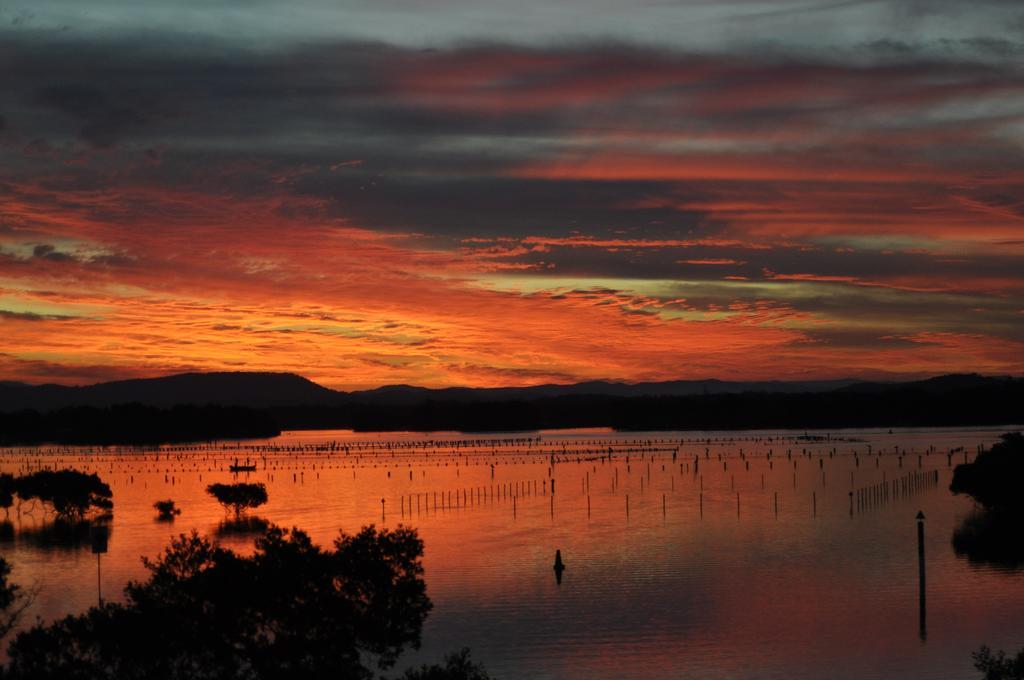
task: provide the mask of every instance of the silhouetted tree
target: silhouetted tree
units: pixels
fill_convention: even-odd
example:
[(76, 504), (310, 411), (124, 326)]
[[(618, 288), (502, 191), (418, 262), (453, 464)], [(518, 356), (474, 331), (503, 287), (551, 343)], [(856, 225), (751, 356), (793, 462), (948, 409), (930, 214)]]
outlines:
[(268, 497), (265, 485), (261, 483), (242, 483), (228, 484), (216, 483), (208, 486), (206, 491), (212, 496), (224, 507), (233, 511), (236, 517), (240, 516), (247, 509), (257, 507), (267, 502)]
[(1014, 657), (1007, 657), (1004, 651), (994, 653), (986, 646), (982, 646), (973, 656), (975, 668), (983, 674), (982, 680), (1024, 680), (1024, 648)]
[(13, 499), (15, 491), (15, 477), (9, 473), (0, 473), (0, 508), (3, 508), (6, 515), (13, 504)]
[(14, 482), (14, 489), (19, 499), (26, 501), (35, 499), (52, 508), (59, 518), (68, 521), (79, 521), (92, 509), (107, 510), (113, 508), (111, 488), (95, 474), (87, 474), (76, 470), (66, 469), (57, 471), (41, 470), (18, 477)]
[(979, 454), (973, 462), (959, 465), (955, 468), (950, 490), (956, 494), (965, 493), (971, 496), (988, 510), (1020, 512), (1024, 510), (1024, 434), (1018, 432), (1003, 434), (1001, 441)]
[[(403, 649), (419, 646), (422, 624), (431, 607), (422, 578), (422, 543), (413, 529), (378, 530), (370, 525), (355, 535), (341, 534), (328, 551), (313, 544), (303, 531), (272, 528), (255, 541), (255, 553), (244, 558), (194, 533), (176, 538), (158, 560), (143, 560), (150, 574), (146, 582), (127, 585), (125, 604), (107, 604), (47, 625), (39, 624), (15, 637), (9, 648), (8, 678), (115, 679), (119, 680), (329, 678), (368, 679), (393, 666)], [(419, 671), (407, 677), (481, 680), (486, 677), (463, 655), (456, 655), (443, 666)]]
[(464, 649), (457, 653), (446, 656), (444, 665), (422, 666), (417, 669), (411, 669), (401, 676), (401, 680), (490, 680), (490, 676), (486, 672), (484, 668), (470, 661), (470, 653), (468, 649)]
[(23, 613), (31, 603), (34, 595), (33, 591), (28, 591), (20, 586), (9, 581), (11, 566), (4, 558), (0, 557), (0, 639), (6, 636), (18, 622)]
[(181, 509), (176, 507), (175, 502), (170, 499), (164, 500), (156, 501), (153, 506), (158, 512), (158, 518), (162, 520), (172, 520), (176, 516), (181, 514)]

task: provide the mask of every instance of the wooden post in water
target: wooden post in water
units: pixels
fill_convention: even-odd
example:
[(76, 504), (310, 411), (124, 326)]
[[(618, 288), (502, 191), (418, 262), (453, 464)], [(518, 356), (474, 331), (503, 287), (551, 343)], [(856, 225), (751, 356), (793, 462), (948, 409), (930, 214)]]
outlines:
[(925, 640), (927, 636), (926, 623), (926, 583), (925, 560), (924, 535), (924, 527), (925, 515), (920, 510), (917, 516), (918, 556), (919, 560), (919, 630), (921, 639)]

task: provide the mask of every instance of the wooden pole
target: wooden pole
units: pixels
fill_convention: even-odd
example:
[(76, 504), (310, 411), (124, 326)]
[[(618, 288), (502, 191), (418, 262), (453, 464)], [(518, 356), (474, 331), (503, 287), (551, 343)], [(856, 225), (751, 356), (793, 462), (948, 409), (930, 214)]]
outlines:
[(924, 535), (924, 525), (925, 517), (923, 512), (919, 512), (917, 516), (918, 555), (919, 561), (919, 618), (920, 636), (923, 641), (927, 638), (926, 622), (926, 583), (925, 560)]

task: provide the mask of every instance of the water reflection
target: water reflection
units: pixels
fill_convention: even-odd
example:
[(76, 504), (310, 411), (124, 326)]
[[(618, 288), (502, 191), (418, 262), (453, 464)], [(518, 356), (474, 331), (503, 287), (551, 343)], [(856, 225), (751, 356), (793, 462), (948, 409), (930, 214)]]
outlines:
[(1024, 533), (1021, 528), (1023, 518), (1015, 513), (978, 510), (963, 519), (952, 535), (952, 546), (958, 557), (965, 558), (973, 565), (989, 565), (1011, 570), (1024, 570)]
[(243, 536), (263, 533), (271, 526), (271, 522), (263, 518), (256, 516), (248, 517), (244, 516), (239, 518), (222, 521), (216, 528), (215, 533), (217, 537)]
[(17, 543), (23, 543), (43, 552), (71, 552), (91, 549), (93, 529), (105, 530), (108, 538), (112, 530), (112, 515), (105, 515), (89, 519), (77, 520), (56, 519), (32, 525), (18, 524), (15, 536)]
[[(261, 522), (306, 528), (316, 543), (329, 547), (341, 528), (350, 531), (369, 524), (415, 526), (425, 542), (424, 573), (435, 608), (424, 629), (423, 652), (406, 663), (433, 662), (447, 650), (468, 645), (496, 677), (562, 677), (572, 680), (675, 677), (862, 680), (869, 677), (944, 680), (972, 677), (970, 654), (982, 641), (1001, 648), (1015, 647), (1024, 628), (1024, 596), (1020, 572), (980, 568), (956, 555), (949, 539), (972, 509), (972, 501), (947, 492), (954, 464), (971, 458), (979, 445), (989, 446), (1003, 431), (948, 430), (912, 432), (847, 432), (809, 437), (802, 433), (550, 433), (502, 440), (480, 436), (293, 432), (272, 442), (210, 445), (157, 451), (0, 450), (0, 472), (44, 464), (96, 471), (115, 491), (117, 532), (103, 561), (103, 592), (117, 598), (125, 582), (147, 577), (139, 557), (160, 555), (171, 537), (197, 529), (248, 555)], [(44, 586), (29, 616), (50, 620), (96, 603), (97, 564), (86, 548), (72, 555), (40, 550), (17, 540), (0, 548), (15, 567), (15, 580)], [(209, 484), (235, 482), (228, 467), (236, 456), (260, 456), (251, 481), (266, 484), (269, 499), (257, 518), (233, 523), (207, 491)], [(920, 641), (915, 512), (926, 514), (927, 642)], [(171, 498), (184, 510), (174, 525), (154, 523), (154, 501)], [(551, 589), (555, 547), (573, 572)], [(551, 482), (557, 479), (557, 512), (552, 512)]]

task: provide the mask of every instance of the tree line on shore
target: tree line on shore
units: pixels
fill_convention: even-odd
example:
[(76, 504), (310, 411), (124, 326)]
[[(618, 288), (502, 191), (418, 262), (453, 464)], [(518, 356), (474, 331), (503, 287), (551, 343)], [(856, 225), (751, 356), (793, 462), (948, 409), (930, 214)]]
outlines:
[(261, 410), (232, 406), (208, 405), (203, 406), (181, 405), (166, 409), (138, 404), (124, 404), (102, 408), (86, 406), (66, 408), (47, 412), (28, 410), (0, 414), (0, 445), (28, 445), (48, 443), (74, 445), (141, 445), (227, 439), (262, 438), (277, 436), (281, 431), (273, 414)]
[(1002, 425), (1020, 420), (1019, 404), (1024, 402), (1024, 380), (935, 392), (917, 388), (895, 389), (879, 392), (837, 391), (821, 393), (781, 393), (757, 392), (679, 396), (649, 396), (629, 397), (573, 395), (538, 399), (484, 402), (427, 401), (411, 404), (352, 404), (344, 406), (278, 407), (270, 410), (283, 429), (324, 429), (341, 428), (368, 431), (411, 430), (511, 431), (581, 427), (608, 427), (623, 431), (692, 430), (727, 430), (777, 428), (818, 429), (854, 427), (915, 427), (935, 425)]
[(581, 427), (608, 427), (622, 431), (661, 430), (730, 430), (775, 428), (820, 429), (856, 427), (904, 427), (1009, 424), (1020, 420), (1019, 404), (1024, 402), (1024, 381), (1000, 381), (938, 392), (914, 388), (870, 392), (844, 390), (822, 393), (755, 393), (628, 397), (577, 395), (506, 401), (425, 401), (407, 404), (353, 403), (342, 406), (288, 406), (263, 409), (234, 406), (178, 406), (166, 409), (132, 403), (104, 408), (76, 407), (47, 412), (25, 411), (0, 414), (0, 445), (52, 443), (94, 445), (131, 445), (271, 437), (286, 429), (351, 429), (359, 431), (516, 431)]

